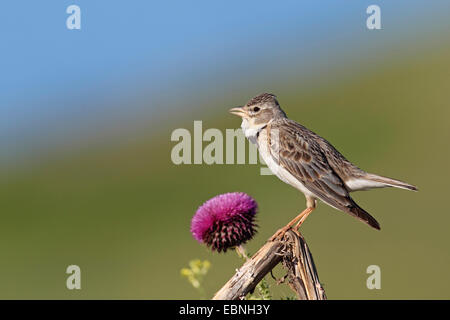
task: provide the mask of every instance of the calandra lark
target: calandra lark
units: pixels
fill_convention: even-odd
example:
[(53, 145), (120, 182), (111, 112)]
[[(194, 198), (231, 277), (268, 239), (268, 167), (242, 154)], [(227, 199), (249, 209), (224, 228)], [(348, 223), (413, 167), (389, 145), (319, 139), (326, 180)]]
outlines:
[(296, 228), (300, 227), (307, 217), (316, 208), (317, 198), (334, 208), (350, 214), (376, 229), (380, 229), (379, 223), (367, 212), (358, 206), (350, 196), (350, 192), (354, 191), (385, 187), (394, 187), (417, 191), (416, 187), (407, 183), (397, 180), (365, 172), (350, 162), (326, 140), (293, 120), (288, 119), (278, 102), (275, 95), (264, 93), (253, 98), (244, 106), (231, 109), (230, 112), (241, 117), (243, 121), (241, 126), (245, 135), (251, 142), (256, 144), (262, 157), (272, 172), (284, 182), (301, 191), (306, 197), (306, 209), (273, 236), (271, 240), (281, 238), (285, 232), (297, 223)]

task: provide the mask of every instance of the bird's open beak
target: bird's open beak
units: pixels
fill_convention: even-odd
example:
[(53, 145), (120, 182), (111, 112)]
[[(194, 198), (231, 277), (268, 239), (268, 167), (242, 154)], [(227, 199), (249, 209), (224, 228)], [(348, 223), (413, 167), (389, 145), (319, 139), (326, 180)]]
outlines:
[(236, 115), (241, 117), (243, 118), (247, 118), (248, 116), (246, 112), (243, 107), (237, 107), (230, 109), (229, 112)]

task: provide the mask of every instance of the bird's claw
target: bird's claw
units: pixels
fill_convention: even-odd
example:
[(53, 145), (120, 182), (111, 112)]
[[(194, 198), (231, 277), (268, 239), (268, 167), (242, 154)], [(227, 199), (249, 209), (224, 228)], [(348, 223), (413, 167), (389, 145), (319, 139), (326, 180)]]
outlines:
[(274, 241), (281, 241), (283, 238), (285, 234), (291, 227), (286, 226), (278, 230), (273, 236), (269, 238), (269, 241), (273, 242)]

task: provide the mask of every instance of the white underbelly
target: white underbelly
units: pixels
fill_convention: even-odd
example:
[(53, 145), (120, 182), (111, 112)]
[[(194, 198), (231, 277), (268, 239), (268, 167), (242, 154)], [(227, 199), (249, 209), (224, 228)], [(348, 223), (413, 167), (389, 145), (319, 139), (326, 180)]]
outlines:
[(300, 181), (291, 174), (286, 169), (279, 165), (275, 159), (269, 154), (265, 152), (261, 152), (261, 148), (260, 150), (261, 156), (268, 167), (279, 179), (288, 184), (299, 190), (303, 193), (308, 196), (314, 196)]
[(267, 141), (265, 138), (265, 131), (260, 133), (259, 139), (256, 135), (252, 136), (250, 132), (244, 130), (245, 134), (250, 141), (255, 141), (262, 159), (263, 159), (267, 166), (271, 171), (275, 175), (281, 180), (299, 190), (307, 196), (310, 196), (314, 197), (314, 194), (309, 191), (302, 183), (278, 163), (277, 156), (275, 159), (269, 151), (267, 143), (261, 143)]

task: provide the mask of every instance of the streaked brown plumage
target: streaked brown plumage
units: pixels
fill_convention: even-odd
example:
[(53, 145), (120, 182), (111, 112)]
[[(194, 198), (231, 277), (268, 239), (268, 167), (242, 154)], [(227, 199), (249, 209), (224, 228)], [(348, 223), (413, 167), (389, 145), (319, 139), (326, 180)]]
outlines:
[(305, 194), (307, 201), (307, 209), (278, 233), (280, 236), (298, 220), (298, 227), (315, 207), (316, 198), (337, 209), (350, 214), (376, 229), (380, 229), (378, 222), (367, 212), (357, 205), (350, 195), (351, 191), (364, 190), (382, 187), (395, 187), (413, 190), (418, 190), (415, 186), (396, 180), (368, 173), (355, 166), (349, 161), (326, 140), (305, 127), (288, 118), (280, 106), (274, 95), (265, 93), (250, 100), (245, 106), (230, 110), (243, 118), (242, 126), (247, 137), (258, 146), (259, 152), (272, 171), (283, 181), (297, 188)]

